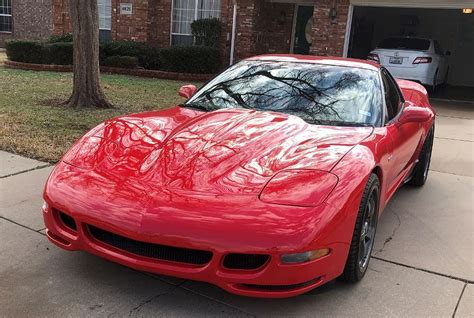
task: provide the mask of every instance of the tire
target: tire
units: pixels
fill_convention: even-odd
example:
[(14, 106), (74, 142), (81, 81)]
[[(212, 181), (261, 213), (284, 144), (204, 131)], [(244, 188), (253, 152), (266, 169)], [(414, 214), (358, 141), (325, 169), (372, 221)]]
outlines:
[(419, 187), (423, 186), (426, 182), (428, 176), (430, 163), (431, 159), (432, 149), (434, 137), (434, 124), (433, 124), (423, 145), (418, 161), (415, 166), (413, 173), (412, 171), (412, 176), (408, 184)]
[(380, 192), (380, 185), (379, 180), (376, 174), (372, 173), (369, 178), (365, 187), (358, 213), (349, 252), (343, 274), (337, 279), (349, 283), (355, 283), (361, 280), (364, 276), (367, 270), (373, 248), (378, 220), (378, 212)]
[(448, 78), (449, 72), (449, 66), (448, 66), (445, 73), (443, 82), (443, 86), (447, 85)]
[(433, 94), (436, 91), (437, 83), (438, 70), (437, 69), (434, 75), (433, 81), (431, 86), (431, 90)]

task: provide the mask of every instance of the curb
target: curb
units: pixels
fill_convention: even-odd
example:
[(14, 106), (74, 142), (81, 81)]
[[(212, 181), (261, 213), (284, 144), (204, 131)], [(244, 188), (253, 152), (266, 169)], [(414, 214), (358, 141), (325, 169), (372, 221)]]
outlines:
[[(170, 72), (154, 70), (138, 69), (132, 69), (101, 66), (99, 71), (106, 73), (128, 75), (140, 77), (154, 78), (185, 81), (207, 81), (215, 75), (213, 74), (206, 74), (184, 73)], [(3, 65), (8, 68), (17, 69), (37, 71), (71, 72), (73, 71), (73, 65), (61, 65), (39, 64), (17, 62), (6, 60)]]

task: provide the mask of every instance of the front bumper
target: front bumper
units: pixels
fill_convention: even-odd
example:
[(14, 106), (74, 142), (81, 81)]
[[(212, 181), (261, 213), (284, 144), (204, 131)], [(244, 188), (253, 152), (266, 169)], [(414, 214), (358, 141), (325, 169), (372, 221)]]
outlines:
[[(142, 178), (133, 177), (119, 178), (117, 174), (110, 176), (107, 171), (101, 172), (87, 171), (59, 162), (45, 186), (43, 214), (49, 240), (58, 246), (69, 251), (82, 250), (106, 259), (138, 270), (211, 283), (235, 294), (257, 297), (287, 297), (302, 294), (335, 278), (343, 272), (352, 236), (358, 206), (340, 206), (324, 203), (316, 207), (296, 207), (265, 203), (252, 194), (224, 194), (190, 193), (158, 187)], [(153, 253), (139, 253), (150, 244), (164, 246), (168, 248), (207, 251), (213, 254), (206, 262), (190, 263), (167, 258), (151, 257)], [(263, 266), (252, 269), (231, 269), (223, 263), (228, 254), (265, 255), (269, 257)], [(280, 255), (306, 252), (325, 248), (330, 249), (330, 253), (322, 258), (299, 264), (281, 264)], [(143, 243), (138, 251), (111, 244), (94, 236), (93, 227), (114, 235), (121, 241), (133, 241)], [(60, 217), (60, 212), (73, 219), (74, 227)]]
[[(194, 265), (151, 258), (132, 253), (101, 242), (92, 236), (89, 225), (96, 226), (97, 221), (83, 216), (73, 218), (76, 225), (74, 230), (60, 218), (57, 210), (47, 206), (43, 211), (47, 236), (50, 241), (59, 247), (69, 251), (82, 250), (106, 259), (138, 270), (211, 283), (216, 285), (232, 293), (248, 296), (277, 298), (294, 296), (304, 293), (329, 281), (341, 274), (347, 254), (348, 248), (346, 244), (338, 243), (330, 244), (331, 253), (319, 259), (302, 264), (290, 265), (280, 264), (280, 253), (277, 248), (266, 251), (270, 257), (269, 261), (256, 270), (227, 270), (223, 265), (224, 256), (230, 252), (221, 249), (211, 249), (212, 259), (204, 265)], [(146, 242), (161, 243), (159, 239), (150, 237), (146, 238), (138, 234), (132, 238)], [(122, 235), (131, 235), (118, 229), (107, 228), (103, 230)], [(176, 246), (187, 248), (196, 248), (184, 243), (176, 242)], [(231, 252), (243, 252), (233, 250)]]

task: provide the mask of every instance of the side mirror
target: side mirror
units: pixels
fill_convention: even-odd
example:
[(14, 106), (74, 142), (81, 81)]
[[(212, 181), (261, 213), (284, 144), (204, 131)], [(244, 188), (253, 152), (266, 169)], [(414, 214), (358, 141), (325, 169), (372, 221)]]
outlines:
[(445, 53), (446, 56), (450, 56), (451, 55), (451, 51), (447, 50)]
[(403, 109), (401, 116), (400, 114), (399, 122), (402, 124), (407, 123), (415, 123), (424, 122), (428, 120), (432, 116), (432, 112), (427, 108), (424, 107), (408, 106)]
[(197, 89), (195, 85), (185, 85), (181, 87), (178, 92), (179, 96), (189, 99), (191, 97), (196, 93)]

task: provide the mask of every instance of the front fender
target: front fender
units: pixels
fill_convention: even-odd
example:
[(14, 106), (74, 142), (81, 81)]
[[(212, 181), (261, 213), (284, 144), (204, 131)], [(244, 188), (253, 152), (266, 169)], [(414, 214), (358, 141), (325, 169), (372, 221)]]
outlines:
[(343, 242), (351, 242), (356, 219), (358, 213), (361, 200), (366, 184), (370, 175), (376, 166), (376, 162), (372, 152), (367, 146), (359, 145), (353, 148), (350, 152), (346, 154), (336, 166), (330, 171), (339, 178), (339, 182), (329, 196), (326, 202), (330, 205), (335, 207), (342, 212), (339, 214), (347, 220), (343, 223), (346, 228), (340, 233), (344, 233)]

